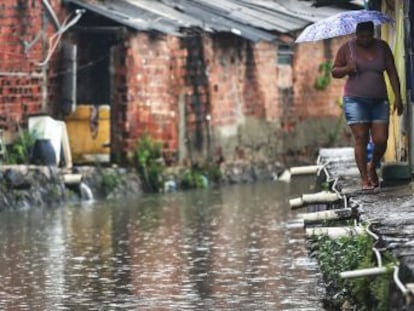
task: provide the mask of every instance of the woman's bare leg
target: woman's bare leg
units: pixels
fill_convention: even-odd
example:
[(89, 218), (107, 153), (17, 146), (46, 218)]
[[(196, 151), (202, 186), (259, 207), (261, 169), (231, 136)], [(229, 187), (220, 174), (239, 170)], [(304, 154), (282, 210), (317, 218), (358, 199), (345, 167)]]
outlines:
[(376, 168), (379, 164), (385, 152), (387, 147), (388, 133), (388, 123), (382, 123), (376, 122), (378, 123), (372, 123), (371, 128), (371, 133), (372, 139), (374, 146), (372, 160), (367, 166), (369, 179), (374, 186), (377, 186), (379, 183), (378, 177), (376, 173)]
[(367, 168), (366, 151), (367, 153), (367, 144), (369, 140), (369, 136), (370, 124), (368, 123), (359, 123), (350, 125), (351, 130), (355, 141), (355, 145), (354, 149), (355, 153), (355, 160), (360, 173), (362, 188), (368, 188), (372, 187), (372, 186), (368, 177)]

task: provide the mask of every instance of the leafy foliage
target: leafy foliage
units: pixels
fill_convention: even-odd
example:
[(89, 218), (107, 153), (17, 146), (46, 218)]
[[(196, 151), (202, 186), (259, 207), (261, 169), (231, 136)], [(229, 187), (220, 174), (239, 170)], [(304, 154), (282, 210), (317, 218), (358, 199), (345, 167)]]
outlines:
[(316, 78), (314, 85), (315, 89), (320, 90), (325, 90), (330, 83), (331, 81), (331, 77), (332, 61), (329, 60), (319, 65), (319, 71), (320, 75)]
[[(391, 276), (388, 274), (370, 277), (364, 277), (349, 279), (340, 279), (339, 272), (375, 267), (377, 263), (372, 249), (373, 245), (372, 239), (368, 235), (344, 237), (332, 241), (328, 236), (320, 236), (312, 239), (314, 255), (318, 261), (322, 272), (323, 278), (327, 286), (328, 294), (337, 299), (331, 302), (338, 310), (345, 300), (352, 301), (359, 311), (367, 311), (371, 310), (384, 311), (389, 310), (389, 303), (391, 280)], [(388, 265), (393, 262), (392, 256), (386, 252), (383, 256), (384, 265)]]
[(207, 188), (208, 186), (208, 182), (206, 177), (203, 173), (203, 172), (196, 170), (190, 170), (185, 172), (184, 173), (180, 185), (182, 189)]
[(112, 173), (103, 173), (101, 176), (101, 188), (102, 186), (103, 190), (105, 193), (109, 193), (115, 189), (117, 188), (120, 183), (120, 179), (116, 174)]
[(203, 189), (209, 187), (210, 182), (218, 184), (222, 179), (223, 175), (220, 169), (216, 164), (212, 163), (208, 163), (202, 166), (195, 165), (190, 169), (185, 171), (180, 177), (180, 187), (183, 189)]
[(162, 187), (162, 179), (161, 177), (164, 170), (164, 166), (161, 155), (161, 143), (154, 141), (148, 134), (144, 134), (137, 142), (134, 156), (135, 164), (137, 170), (143, 183), (144, 190), (148, 192), (159, 192)]
[(18, 137), (7, 149), (7, 160), (8, 164), (24, 164), (29, 163), (30, 159), (30, 151), (33, 146), (35, 142), (35, 138), (26, 130), (25, 131), (21, 131)]

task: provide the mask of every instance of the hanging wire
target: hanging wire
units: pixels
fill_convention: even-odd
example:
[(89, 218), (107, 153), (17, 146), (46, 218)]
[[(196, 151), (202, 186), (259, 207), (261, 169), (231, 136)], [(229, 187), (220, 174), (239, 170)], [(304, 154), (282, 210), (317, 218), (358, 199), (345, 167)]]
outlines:
[[(73, 13), (67, 16), (59, 30), (49, 38), (49, 46), (46, 57), (43, 61), (39, 62), (35, 62), (34, 60), (29, 60), (37, 66), (42, 67), (48, 64), (54, 52), (58, 46), (63, 35), (66, 31), (77, 23), (85, 12), (85, 10), (78, 10)], [(38, 73), (21, 72), (1, 72), (0, 74), (3, 76), (34, 76)], [(41, 32), (40, 31), (36, 36), (35, 40), (30, 43), (25, 45), (25, 53), (36, 43), (41, 36)], [(0, 54), (11, 55), (15, 57), (22, 58), (27, 58), (27, 56), (16, 53), (12, 53), (8, 52), (0, 51)], [(74, 14), (75, 16), (72, 18)], [(15, 61), (18, 62), (18, 60)]]
[(85, 11), (83, 10), (75, 10), (75, 15), (71, 21), (70, 18), (72, 18), (73, 14), (71, 14), (65, 18), (65, 19), (60, 29), (54, 34), (49, 38), (49, 48), (47, 54), (45, 58), (42, 62), (38, 63), (34, 63), (38, 66), (43, 66), (47, 65), (50, 60), (60, 41), (63, 35), (66, 31), (77, 23), (80, 19)]
[[(80, 65), (77, 67), (77, 71), (78, 73), (81, 72), (81, 71), (94, 66), (100, 63), (109, 57), (109, 54), (105, 54), (97, 59), (84, 64)], [(68, 73), (72, 72), (72, 69), (67, 69), (69, 70), (64, 70), (51, 74), (50, 77), (52, 78)]]

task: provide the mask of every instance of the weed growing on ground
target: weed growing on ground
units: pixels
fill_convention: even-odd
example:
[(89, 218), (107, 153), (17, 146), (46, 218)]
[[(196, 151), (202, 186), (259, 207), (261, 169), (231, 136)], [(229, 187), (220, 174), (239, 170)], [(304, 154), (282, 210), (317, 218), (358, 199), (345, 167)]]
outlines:
[[(392, 278), (391, 273), (367, 277), (361, 277), (349, 279), (343, 279), (339, 277), (340, 272), (354, 270), (376, 267), (377, 265), (375, 254), (372, 250), (374, 243), (373, 239), (367, 235), (363, 235), (342, 237), (334, 240), (327, 236), (323, 235), (310, 238), (311, 251), (311, 255), (317, 259), (321, 270), (322, 276), (327, 288), (327, 307), (333, 310), (340, 310), (344, 304), (350, 304), (360, 311), (367, 311), (371, 310), (384, 311), (389, 310), (390, 290), (392, 283)], [(382, 256), (384, 266), (390, 267), (390, 273), (392, 270), (393, 259), (390, 253), (386, 252)]]

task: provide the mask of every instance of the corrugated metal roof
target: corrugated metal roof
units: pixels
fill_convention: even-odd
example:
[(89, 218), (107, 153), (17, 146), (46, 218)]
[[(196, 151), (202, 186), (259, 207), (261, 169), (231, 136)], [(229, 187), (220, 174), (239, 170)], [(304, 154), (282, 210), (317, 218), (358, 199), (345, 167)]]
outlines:
[(284, 11), (294, 15), (299, 16), (307, 20), (312, 23), (322, 19), (340, 12), (346, 11), (346, 9), (338, 7), (333, 6), (319, 7), (313, 7), (313, 1), (284, 0), (241, 0), (246, 1), (254, 2), (258, 1), (269, 2), (277, 2)]
[(319, 18), (321, 12), (326, 12), (328, 16), (341, 10), (335, 10), (331, 12), (329, 8), (318, 9), (319, 16), (312, 15), (311, 9), (305, 2), (296, 0), (213, 0), (105, 0), (101, 1), (93, 0), (65, 0), (66, 3), (70, 3), (140, 31), (153, 31), (180, 36), (187, 30), (194, 30), (199, 29), (209, 32), (230, 32), (255, 42), (260, 40), (272, 41), (277, 38), (276, 33), (289, 33), (303, 28)]
[(203, 30), (210, 29), (217, 32), (230, 32), (256, 42), (260, 40), (271, 41), (275, 40), (277, 37), (269, 31), (265, 31), (258, 27), (254, 27), (235, 19), (230, 18), (221, 12), (218, 12), (216, 8), (212, 6), (207, 6), (198, 1), (190, 0), (177, 0), (171, 1), (162, 1), (169, 4), (198, 19), (203, 21)]
[[(153, 30), (168, 34), (181, 35), (179, 24), (169, 19), (164, 18), (147, 10), (139, 8), (139, 7), (120, 0), (112, 1), (99, 1), (101, 2), (85, 0), (67, 0), (64, 2), (74, 4), (87, 10), (93, 12), (140, 31), (148, 31)], [(155, 21), (152, 24), (151, 21)]]
[(200, 4), (206, 9), (211, 9), (216, 14), (238, 22), (247, 24), (251, 26), (269, 31), (276, 31), (282, 33), (301, 28), (309, 22), (298, 16), (290, 16), (283, 12), (283, 13), (275, 10), (265, 9), (253, 3), (248, 3), (238, 0), (217, 0), (213, 1), (205, 0), (194, 0), (188, 2), (195, 2)]

